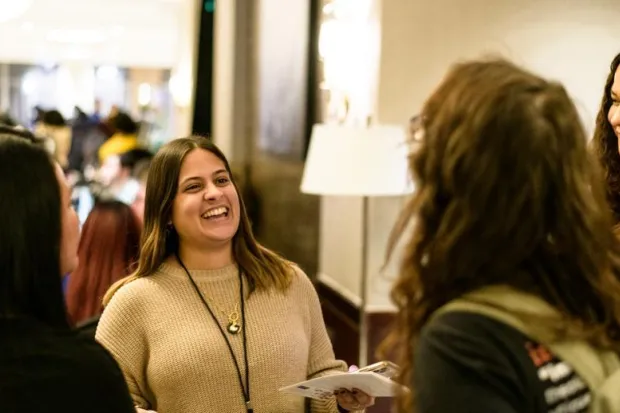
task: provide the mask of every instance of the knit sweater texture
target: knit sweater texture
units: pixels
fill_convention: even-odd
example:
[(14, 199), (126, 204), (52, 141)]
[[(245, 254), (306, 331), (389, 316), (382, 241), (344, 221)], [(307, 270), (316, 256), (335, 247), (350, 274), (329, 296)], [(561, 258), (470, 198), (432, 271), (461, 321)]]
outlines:
[[(246, 413), (246, 408), (236, 369), (228, 348), (217, 326), (201, 301), (184, 271), (180, 267), (164, 263), (155, 274), (132, 281), (117, 292), (103, 313), (95, 336), (113, 355), (121, 367), (138, 412), (153, 411), (160, 413)], [(244, 277), (246, 329), (251, 402), (255, 413), (303, 413), (306, 407), (305, 399), (279, 392), (280, 388), (300, 381), (347, 370), (344, 362), (336, 360), (325, 326), (317, 293), (307, 276), (295, 266), (292, 282), (287, 291), (255, 291), (248, 298), (248, 286)], [(226, 314), (239, 305), (239, 282), (237, 265), (231, 265), (217, 270), (189, 270), (222, 327), (226, 328), (228, 321)], [(227, 333), (244, 378), (245, 374), (242, 333), (234, 335)], [(312, 413), (338, 412), (336, 400), (332, 398), (324, 401), (311, 401)]]

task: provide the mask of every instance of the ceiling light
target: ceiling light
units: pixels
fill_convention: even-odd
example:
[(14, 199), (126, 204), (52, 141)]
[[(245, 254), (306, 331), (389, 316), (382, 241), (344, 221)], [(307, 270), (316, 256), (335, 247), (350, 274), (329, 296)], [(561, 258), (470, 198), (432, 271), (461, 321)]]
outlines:
[(147, 83), (142, 83), (139, 85), (138, 92), (138, 97), (137, 99), (140, 106), (147, 106), (151, 103), (152, 95), (152, 90), (151, 86)]
[(103, 66), (99, 66), (96, 70), (96, 77), (101, 80), (105, 81), (106, 80), (111, 80), (117, 78), (119, 74), (119, 70), (116, 66), (112, 66), (104, 65)]

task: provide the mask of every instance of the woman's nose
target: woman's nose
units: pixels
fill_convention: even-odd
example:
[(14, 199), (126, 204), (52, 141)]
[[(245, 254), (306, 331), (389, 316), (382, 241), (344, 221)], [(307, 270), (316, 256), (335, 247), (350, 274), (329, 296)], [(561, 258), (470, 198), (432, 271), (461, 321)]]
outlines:
[(220, 188), (213, 184), (208, 186), (206, 191), (205, 192), (205, 199), (209, 200), (213, 200), (218, 199), (222, 194), (222, 190), (221, 192)]
[(620, 109), (618, 106), (614, 106), (611, 110), (611, 115), (609, 120), (612, 127), (616, 128), (620, 126)]

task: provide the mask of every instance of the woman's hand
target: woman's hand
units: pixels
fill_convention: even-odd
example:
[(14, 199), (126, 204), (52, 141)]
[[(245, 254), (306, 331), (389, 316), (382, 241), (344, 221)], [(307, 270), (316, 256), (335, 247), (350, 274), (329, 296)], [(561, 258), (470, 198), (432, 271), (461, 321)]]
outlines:
[[(350, 390), (346, 389), (341, 389), (336, 391), (335, 394), (339, 406), (344, 409), (350, 411), (364, 410), (368, 407), (373, 405), (375, 401), (374, 398), (356, 388)], [(348, 372), (353, 372), (359, 369), (355, 366), (351, 366)]]

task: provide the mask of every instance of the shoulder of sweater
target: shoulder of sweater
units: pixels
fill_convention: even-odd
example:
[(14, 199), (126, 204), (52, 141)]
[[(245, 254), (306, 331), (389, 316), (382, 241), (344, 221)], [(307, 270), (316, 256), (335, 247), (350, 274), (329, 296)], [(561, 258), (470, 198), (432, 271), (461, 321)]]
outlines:
[(293, 272), (289, 289), (289, 294), (293, 297), (295, 297), (303, 302), (307, 302), (309, 298), (314, 302), (315, 298), (318, 302), (318, 294), (313, 282), (307, 274), (296, 264), (292, 264)]
[(121, 351), (119, 346), (114, 346), (119, 337), (125, 337), (131, 334), (140, 334), (141, 328), (147, 321), (149, 314), (149, 308), (151, 307), (148, 303), (156, 302), (161, 299), (158, 286), (160, 284), (154, 279), (158, 273), (149, 276), (136, 279), (126, 284), (116, 291), (110, 301), (105, 307), (98, 324), (95, 335), (96, 339), (104, 344), (110, 350), (114, 347), (113, 353)]
[(300, 288), (305, 290), (310, 289), (314, 290), (314, 286), (312, 282), (306, 273), (295, 263), (291, 263), (291, 267), (293, 271), (291, 282), (292, 287)]
[(157, 290), (159, 290), (160, 283), (158, 282), (161, 274), (157, 272), (154, 274), (136, 279), (124, 285), (114, 294), (107, 307), (118, 308), (124, 311), (141, 308), (144, 300), (151, 299), (157, 299)]

